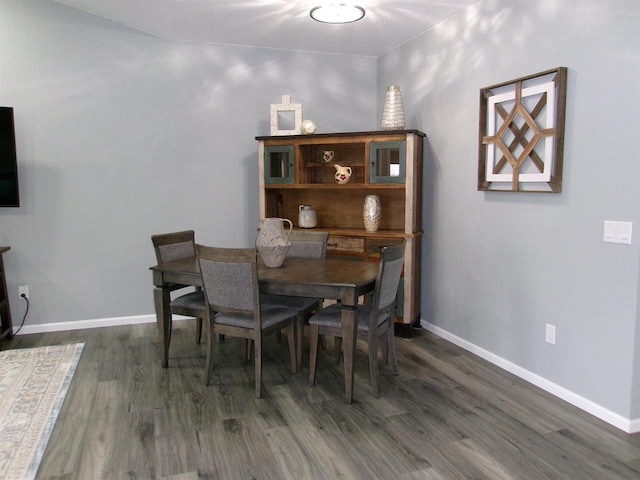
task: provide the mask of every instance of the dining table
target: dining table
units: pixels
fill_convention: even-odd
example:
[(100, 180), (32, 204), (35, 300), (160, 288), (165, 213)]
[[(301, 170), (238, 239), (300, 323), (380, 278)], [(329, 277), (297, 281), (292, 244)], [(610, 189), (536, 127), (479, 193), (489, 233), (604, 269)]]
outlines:
[[(341, 306), (341, 315), (344, 367), (344, 395), (347, 403), (352, 403), (353, 397), (354, 372), (353, 370), (357, 336), (357, 328), (355, 312), (359, 297), (374, 291), (378, 270), (378, 263), (332, 257), (322, 259), (287, 257), (282, 265), (276, 268), (266, 266), (258, 256), (258, 271), (259, 289), (261, 293), (302, 297), (321, 298), (338, 301)], [(170, 297), (171, 287), (177, 284), (188, 286), (202, 287), (202, 281), (196, 256), (163, 263), (151, 267), (154, 287), (154, 302), (157, 320), (157, 327), (161, 345), (161, 364), (165, 369), (168, 365), (168, 354), (171, 336), (171, 324)], [(301, 359), (302, 344), (297, 341), (297, 356)]]

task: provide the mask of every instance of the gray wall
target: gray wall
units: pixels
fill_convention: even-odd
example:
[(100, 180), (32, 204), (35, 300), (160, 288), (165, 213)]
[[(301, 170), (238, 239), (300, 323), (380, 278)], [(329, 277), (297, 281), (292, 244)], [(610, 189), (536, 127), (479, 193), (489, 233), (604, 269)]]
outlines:
[(257, 135), (269, 135), (269, 104), (280, 103), (282, 94), (290, 94), (294, 103), (303, 103), (303, 116), (316, 122), (319, 132), (373, 129), (376, 105), (376, 59), (261, 49), (169, 43), (50, 1), (0, 0), (0, 104), (15, 108), (21, 199), (20, 209), (0, 208), (0, 245), (12, 246), (5, 258), (14, 323), (20, 323), (25, 308), (18, 296), (18, 285), (29, 284), (31, 304), (27, 325), (153, 314), (151, 274), (147, 268), (155, 263), (150, 234), (193, 228), (200, 243), (224, 246), (251, 246), (258, 222)]
[[(638, 330), (640, 206), (640, 164), (637, 152), (640, 58), (640, 3), (635, 0), (606, 1), (598, 0), (487, 0), (378, 59), (378, 98), (390, 83), (402, 86), (409, 126), (426, 131), (428, 142), (425, 158), (425, 226), (422, 318), (427, 326), (488, 354), (545, 379), (626, 419), (640, 418), (640, 343)], [(563, 193), (547, 195), (478, 192), (476, 188), (479, 88), (560, 66), (568, 67), (569, 73)], [(602, 242), (604, 220), (636, 221), (632, 246), (606, 244)], [(557, 326), (556, 346), (544, 342), (545, 323)]]
[[(248, 48), (203, 46), (165, 42), (47, 1), (0, 0), (0, 104), (15, 107), (22, 207), (0, 210), (0, 244), (13, 247), (5, 257), (14, 320), (19, 321), (25, 309), (17, 295), (17, 285), (29, 284), (32, 301), (29, 325), (153, 314), (149, 268), (154, 259), (149, 238), (150, 234), (194, 227), (202, 244), (251, 245), (258, 219), (256, 136), (268, 134), (269, 105), (289, 93), (323, 132), (377, 129), (386, 85), (399, 83), (403, 90), (408, 127), (426, 131), (424, 223), (423, 318), (426, 324), (554, 383), (624, 418), (640, 418), (640, 364), (638, 324), (639, 275), (638, 226), (632, 247), (602, 244), (603, 220), (639, 221), (639, 168), (634, 137), (637, 126), (640, 4), (635, 0), (602, 1), (598, 0), (487, 0), (377, 60)], [(563, 194), (529, 195), (476, 192), (478, 108), (479, 88), (558, 66), (570, 68)], [(557, 325), (556, 346), (544, 342), (544, 323)]]

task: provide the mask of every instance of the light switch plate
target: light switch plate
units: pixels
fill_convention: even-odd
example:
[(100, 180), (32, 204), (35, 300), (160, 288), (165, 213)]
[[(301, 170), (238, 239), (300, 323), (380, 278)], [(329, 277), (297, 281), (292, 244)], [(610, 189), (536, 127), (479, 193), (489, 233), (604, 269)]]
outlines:
[(609, 243), (626, 244), (630, 245), (632, 237), (632, 222), (608, 221), (604, 221), (604, 231), (603, 238), (604, 242)]

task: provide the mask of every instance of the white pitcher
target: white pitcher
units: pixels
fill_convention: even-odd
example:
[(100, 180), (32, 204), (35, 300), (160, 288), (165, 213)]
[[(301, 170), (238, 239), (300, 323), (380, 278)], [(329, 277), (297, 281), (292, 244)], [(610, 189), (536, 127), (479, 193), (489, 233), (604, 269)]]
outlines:
[(335, 175), (335, 179), (338, 184), (344, 184), (348, 183), (352, 172), (351, 168), (347, 166), (345, 167), (338, 164), (334, 164), (336, 171)]
[[(293, 226), (292, 222), (289, 219), (275, 218), (266, 218), (260, 221), (260, 226), (256, 241), (256, 248), (267, 267), (280, 267), (283, 263), (290, 244), (289, 239)], [(288, 230), (285, 231), (284, 224), (288, 222)]]

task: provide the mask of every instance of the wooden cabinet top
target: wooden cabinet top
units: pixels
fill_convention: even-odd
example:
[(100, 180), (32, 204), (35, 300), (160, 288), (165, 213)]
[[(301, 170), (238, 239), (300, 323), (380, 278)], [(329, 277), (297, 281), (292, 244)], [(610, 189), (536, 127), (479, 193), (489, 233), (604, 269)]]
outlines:
[(323, 139), (341, 137), (380, 137), (413, 134), (423, 137), (427, 135), (419, 130), (382, 130), (380, 131), (346, 132), (328, 133), (324, 133), (305, 135), (267, 136), (258, 136), (254, 138), (259, 141), (279, 140), (311, 141), (315, 139)]

